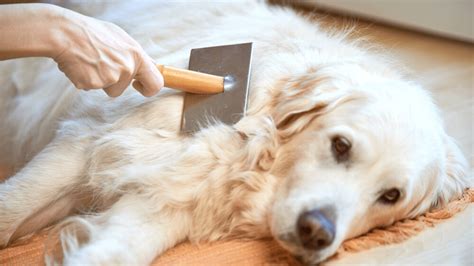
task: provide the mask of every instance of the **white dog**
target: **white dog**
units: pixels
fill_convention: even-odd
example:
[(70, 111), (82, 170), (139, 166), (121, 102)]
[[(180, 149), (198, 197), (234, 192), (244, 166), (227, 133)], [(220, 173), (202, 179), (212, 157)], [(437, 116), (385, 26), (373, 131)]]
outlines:
[(250, 103), (247, 116), (234, 126), (212, 125), (192, 136), (182, 136), (179, 131), (183, 94), (169, 90), (148, 100), (133, 90), (116, 99), (108, 98), (102, 91), (80, 92), (73, 89), (51, 61), (27, 59), (1, 63), (1, 139), (2, 163), (15, 164), (22, 169), (0, 186), (0, 246), (5, 246), (15, 239), (65, 219), (61, 225), (66, 264), (148, 264), (158, 255), (182, 241), (212, 241), (216, 239), (273, 237), (285, 248), (307, 263), (318, 263), (334, 253), (344, 240), (404, 218), (414, 217), (461, 195), (467, 185), (465, 160), (451, 138), (444, 131), (437, 109), (426, 92), (415, 83), (404, 80), (395, 67), (345, 39), (344, 34), (330, 34), (288, 9), (272, 8), (260, 3), (222, 3), (205, 6), (201, 3), (170, 5), (152, 1), (146, 4), (140, 2), (114, 3), (111, 11), (105, 6), (99, 6), (101, 18), (116, 22), (139, 41), (152, 57), (161, 63), (185, 68), (190, 48), (246, 42), (254, 42)]

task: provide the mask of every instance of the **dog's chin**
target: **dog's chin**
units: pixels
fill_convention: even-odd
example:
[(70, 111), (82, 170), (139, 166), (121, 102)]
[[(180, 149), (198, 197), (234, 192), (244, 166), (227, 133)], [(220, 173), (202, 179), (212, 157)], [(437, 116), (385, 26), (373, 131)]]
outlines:
[(290, 252), (294, 257), (296, 259), (305, 265), (316, 265), (323, 261), (329, 257), (334, 254), (337, 249), (337, 245), (332, 245), (326, 248), (317, 251), (309, 249), (305, 249), (299, 242), (292, 234), (285, 234), (275, 238), (280, 245), (286, 250)]

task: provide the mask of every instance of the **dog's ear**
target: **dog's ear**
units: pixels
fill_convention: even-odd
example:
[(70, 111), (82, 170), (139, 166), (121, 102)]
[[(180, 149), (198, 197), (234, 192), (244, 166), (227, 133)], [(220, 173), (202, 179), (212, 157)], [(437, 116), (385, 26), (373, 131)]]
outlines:
[(467, 172), (468, 164), (465, 158), (453, 139), (445, 134), (443, 137), (443, 143), (445, 150), (445, 163), (440, 167), (441, 174), (440, 172), (441, 183), (438, 190), (435, 201), (433, 204), (435, 206), (447, 204), (450, 200), (460, 197), (465, 189), (471, 186), (471, 181)]
[(276, 124), (280, 137), (287, 138), (303, 130), (312, 120), (321, 115), (330, 111), (340, 104), (348, 99), (349, 94), (348, 90), (338, 87), (330, 78), (319, 73), (313, 73), (282, 81), (278, 93), (274, 99), (273, 105), (272, 116)]

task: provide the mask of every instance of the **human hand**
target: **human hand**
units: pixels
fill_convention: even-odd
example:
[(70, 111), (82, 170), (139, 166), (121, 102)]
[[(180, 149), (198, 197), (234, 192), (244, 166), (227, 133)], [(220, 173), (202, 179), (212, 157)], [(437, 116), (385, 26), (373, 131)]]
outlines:
[(163, 85), (163, 78), (152, 60), (145, 52), (141, 46), (123, 30), (116, 25), (79, 14), (69, 10), (64, 10), (63, 15), (65, 22), (61, 24), (61, 31), (65, 37), (59, 42), (60, 48), (52, 57), (58, 64), (59, 68), (72, 82), (79, 89), (103, 89), (109, 96), (114, 97), (121, 95), (131, 82), (135, 78), (134, 87), (145, 96), (151, 96), (156, 94)]

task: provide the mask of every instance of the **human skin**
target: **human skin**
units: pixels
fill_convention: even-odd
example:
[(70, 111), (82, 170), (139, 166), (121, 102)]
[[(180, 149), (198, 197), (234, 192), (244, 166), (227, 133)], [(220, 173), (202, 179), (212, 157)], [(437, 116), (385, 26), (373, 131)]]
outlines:
[(134, 87), (145, 96), (155, 95), (163, 85), (163, 78), (152, 60), (138, 43), (123, 30), (114, 24), (88, 17), (64, 8), (48, 4), (13, 4), (0, 6), (0, 32), (2, 36), (0, 40), (0, 60), (4, 60), (23, 57), (49, 57), (56, 61), (60, 70), (65, 74), (78, 89), (103, 89), (111, 97), (119, 96), (134, 79)]

